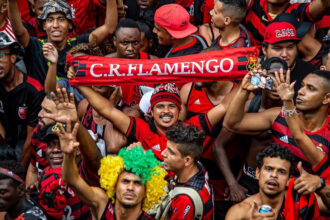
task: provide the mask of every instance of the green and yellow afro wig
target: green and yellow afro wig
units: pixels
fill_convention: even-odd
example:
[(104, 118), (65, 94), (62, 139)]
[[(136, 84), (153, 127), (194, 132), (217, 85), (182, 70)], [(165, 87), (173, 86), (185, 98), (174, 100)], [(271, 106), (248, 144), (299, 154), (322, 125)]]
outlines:
[(101, 187), (105, 189), (108, 196), (114, 204), (115, 188), (119, 176), (124, 170), (129, 171), (135, 173), (136, 176), (141, 177), (141, 182), (146, 185), (146, 197), (143, 203), (143, 210), (147, 212), (148, 211), (154, 208), (156, 204), (160, 204), (161, 202), (160, 198), (164, 197), (166, 194), (165, 187), (168, 183), (164, 179), (167, 173), (160, 167), (161, 163), (156, 158), (154, 154), (151, 150), (144, 151), (142, 147), (134, 147), (130, 149), (124, 148), (119, 151), (118, 156), (113, 156), (109, 155), (101, 160), (101, 165), (98, 173), (100, 176), (100, 183)]

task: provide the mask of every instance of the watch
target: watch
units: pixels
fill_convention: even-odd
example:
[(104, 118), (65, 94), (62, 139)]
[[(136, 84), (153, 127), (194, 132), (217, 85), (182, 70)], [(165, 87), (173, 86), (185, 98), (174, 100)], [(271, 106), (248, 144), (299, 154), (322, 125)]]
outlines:
[(320, 177), (321, 185), (320, 187), (315, 190), (318, 191), (324, 188), (326, 185), (324, 178)]

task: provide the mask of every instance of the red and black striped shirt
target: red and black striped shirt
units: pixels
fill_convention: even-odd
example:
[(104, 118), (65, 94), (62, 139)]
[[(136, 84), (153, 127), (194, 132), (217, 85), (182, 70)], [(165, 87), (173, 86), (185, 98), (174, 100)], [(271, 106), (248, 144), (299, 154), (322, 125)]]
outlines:
[[(245, 26), (248, 30), (254, 41), (259, 46), (264, 39), (265, 29), (271, 21), (273, 21), (272, 17), (268, 14), (268, 0), (251, 0), (248, 6), (248, 12), (245, 19)], [(314, 22), (309, 13), (309, 9), (310, 3), (295, 3), (293, 4), (289, 4), (287, 8), (285, 9), (283, 13), (291, 13), (296, 16), (298, 20), (303, 21), (307, 21)]]
[[(115, 215), (115, 211), (114, 207), (111, 202), (111, 199), (109, 199), (106, 208), (103, 213), (100, 219), (101, 220), (114, 220), (116, 219)], [(154, 219), (145, 212), (142, 212), (140, 216), (136, 219), (139, 220), (150, 220)]]
[[(294, 156), (301, 160), (305, 168), (312, 168), (308, 162), (302, 152), (296, 144), (293, 138), (283, 115), (282, 111), (278, 116), (273, 123), (272, 128), (273, 139), (275, 143), (277, 143), (283, 147), (287, 148), (292, 152)], [(328, 155), (330, 146), (330, 116), (327, 116), (327, 119), (322, 128), (317, 131), (313, 132), (306, 131), (304, 132), (308, 135), (315, 145), (318, 148)]]

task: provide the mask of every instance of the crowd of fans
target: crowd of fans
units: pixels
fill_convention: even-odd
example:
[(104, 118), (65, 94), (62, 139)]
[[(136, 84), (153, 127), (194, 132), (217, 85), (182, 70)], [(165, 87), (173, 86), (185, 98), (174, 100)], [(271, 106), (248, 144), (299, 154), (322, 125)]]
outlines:
[[(69, 0), (0, 0), (0, 219), (121, 219), (133, 220), (162, 219), (193, 219), (214, 220), (256, 219), (307, 220), (330, 219), (330, 110), (330, 0), (316, 0), (294, 3), (283, 0)], [(88, 55), (124, 59), (128, 63), (133, 59), (156, 59), (155, 62), (162, 62), (161, 58), (172, 58), (215, 51), (221, 54), (223, 50), (244, 49), (255, 46), (260, 52), (259, 57), (241, 80), (190, 82), (185, 84), (164, 83), (160, 84), (144, 83), (100, 86), (70, 85), (78, 70), (68, 63), (66, 58)]]

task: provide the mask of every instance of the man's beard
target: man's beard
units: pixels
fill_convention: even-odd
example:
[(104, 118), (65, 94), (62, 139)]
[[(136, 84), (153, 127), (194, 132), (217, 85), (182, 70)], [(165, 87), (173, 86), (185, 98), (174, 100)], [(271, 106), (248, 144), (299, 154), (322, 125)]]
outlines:
[(127, 209), (134, 208), (139, 204), (128, 204), (124, 202), (120, 201), (120, 203), (123, 207)]

